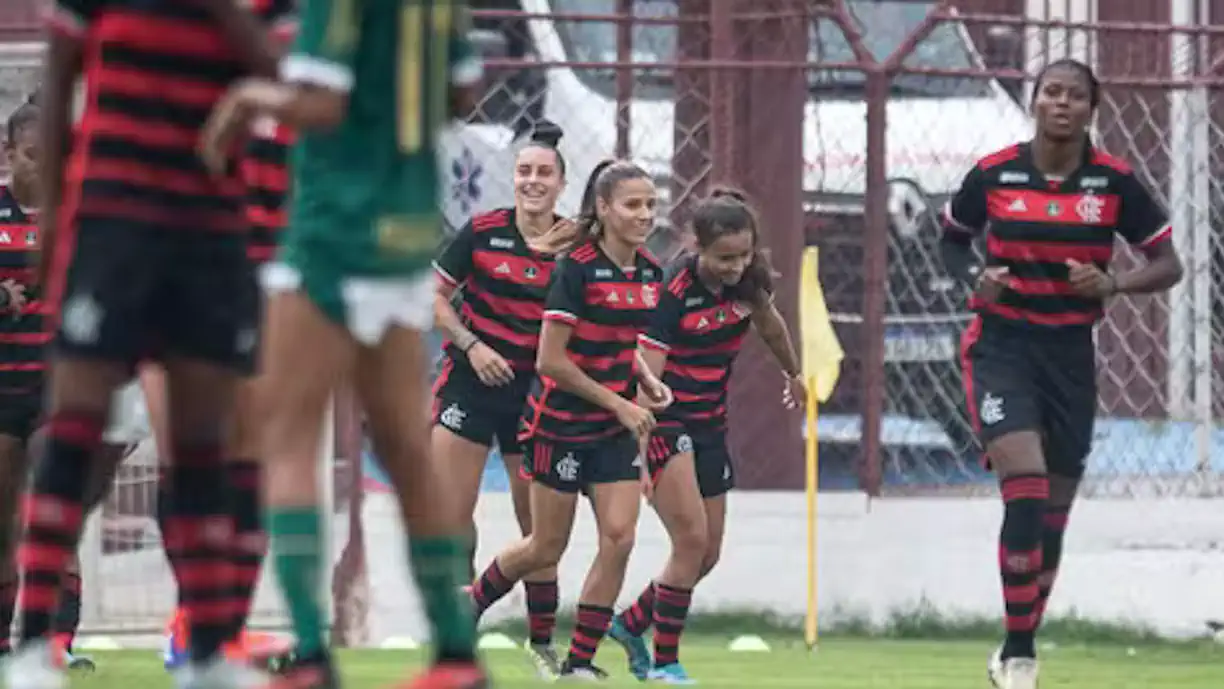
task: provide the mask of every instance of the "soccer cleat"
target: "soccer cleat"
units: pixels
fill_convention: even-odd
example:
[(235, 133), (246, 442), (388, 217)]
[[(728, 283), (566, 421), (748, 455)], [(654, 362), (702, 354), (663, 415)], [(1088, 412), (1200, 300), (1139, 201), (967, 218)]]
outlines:
[(619, 617), (615, 617), (608, 631), (608, 636), (625, 650), (628, 658), (629, 670), (634, 677), (641, 681), (646, 679), (653, 666), (653, 659), (650, 651), (645, 641), (639, 636), (635, 636), (626, 629)]
[(567, 660), (562, 666), (560, 677), (565, 680), (582, 681), (602, 681), (608, 679), (608, 673), (600, 668), (592, 664), (573, 665)]
[(96, 671), (96, 665), (92, 658), (88, 656), (80, 654), (76, 654), (66, 649), (63, 652), (62, 662), (69, 671), (92, 672)]
[(454, 662), (447, 661), (437, 663), (407, 684), (403, 689), (486, 689), (491, 686), (487, 674), (474, 662)]
[(689, 685), (698, 684), (695, 680), (689, 677), (681, 664), (677, 662), (654, 668), (647, 674), (647, 680), (650, 681), (676, 685)]
[(540, 679), (553, 683), (559, 677), (562, 661), (551, 644), (543, 643), (534, 643), (529, 640), (524, 642), (523, 646), (536, 668)]
[(27, 642), (5, 659), (4, 672), (6, 682), (5, 686), (9, 689), (65, 689), (68, 683), (62, 669), (57, 665), (51, 644), (46, 641)]
[(212, 660), (202, 663), (187, 662), (174, 670), (175, 686), (179, 689), (259, 689), (267, 684), (267, 679), (265, 675), (246, 665), (219, 655)]
[(997, 689), (1038, 689), (1038, 663), (1034, 658), (1015, 657), (1003, 660), (1001, 647), (993, 653), (988, 665), (988, 676), (993, 686)]
[(314, 657), (305, 658), (294, 655), (283, 665), (262, 689), (338, 689), (339, 681), (329, 656), (325, 653)]

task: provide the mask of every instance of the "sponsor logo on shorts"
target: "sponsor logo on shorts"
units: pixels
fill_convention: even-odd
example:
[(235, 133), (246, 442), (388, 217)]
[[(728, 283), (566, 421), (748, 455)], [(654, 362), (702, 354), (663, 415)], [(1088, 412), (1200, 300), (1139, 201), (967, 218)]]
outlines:
[(62, 332), (67, 341), (77, 344), (93, 344), (98, 340), (103, 314), (102, 308), (90, 294), (72, 296), (68, 301), (63, 310)]
[(693, 451), (693, 442), (691, 437), (687, 434), (680, 434), (676, 441), (676, 453), (688, 453)]
[(572, 482), (578, 479), (580, 464), (573, 452), (567, 452), (557, 463), (554, 469), (561, 480), (567, 482)]
[(453, 403), (439, 414), (439, 423), (446, 428), (453, 431), (460, 431), (468, 413), (461, 409), (457, 403)]
[(988, 426), (996, 424), (1004, 420), (1006, 416), (1004, 409), (1004, 402), (1002, 398), (991, 393), (986, 393), (981, 401), (979, 412), (979, 419), (982, 424)]

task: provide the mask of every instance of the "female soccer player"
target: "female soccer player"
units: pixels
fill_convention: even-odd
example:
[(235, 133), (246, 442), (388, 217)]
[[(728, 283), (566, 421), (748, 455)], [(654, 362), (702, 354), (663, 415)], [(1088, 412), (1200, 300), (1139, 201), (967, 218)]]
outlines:
[[(639, 338), (645, 362), (672, 391), (676, 400), (658, 417), (658, 426), (647, 447), (647, 457), (654, 479), (654, 506), (670, 536), (673, 550), (662, 572), (614, 622), (609, 635), (629, 651), (631, 673), (640, 678), (683, 683), (689, 681), (677, 654), (694, 586), (712, 570), (721, 552), (726, 513), (726, 494), (733, 486), (733, 466), (726, 442), (727, 394), (732, 368), (744, 337), (753, 326), (773, 353), (785, 375), (782, 400), (790, 409), (805, 398), (797, 356), (785, 321), (772, 303), (772, 271), (761, 249), (756, 215), (739, 191), (716, 190), (694, 208), (691, 224), (698, 251), (674, 262), (665, 275), (664, 290), (648, 331)], [(655, 652), (653, 660), (641, 636), (653, 624)]]
[[(462, 514), (468, 519), (474, 547), (476, 534), (474, 515), (489, 451), (496, 441), (509, 477), (516, 515), (524, 536), (530, 532), (529, 479), (522, 472), (522, 449), (517, 439), (522, 408), (532, 382), (545, 298), (554, 263), (553, 256), (532, 250), (528, 244), (544, 235), (560, 220), (555, 213), (556, 200), (564, 187), (565, 162), (557, 148), (562, 132), (552, 122), (540, 122), (527, 146), (517, 154), (514, 172), (515, 206), (477, 215), (455, 237), (434, 263), (440, 284), (435, 303), (436, 322), (448, 339), (440, 375), (435, 385), (432, 455), (451, 475), (461, 501)], [(526, 647), (543, 676), (555, 677), (561, 666), (552, 644), (558, 600), (556, 568), (546, 568), (524, 578), (530, 634)], [(462, 290), (459, 311), (452, 303), (456, 290)]]
[[(217, 464), (238, 371), (251, 356), (246, 336), (257, 319), (256, 284), (246, 256), (238, 184), (231, 176), (211, 177), (194, 152), (200, 127), (232, 81), (252, 71), (249, 59), (261, 53), (257, 40), (237, 41), (254, 18), (231, 1), (210, 0), (189, 6), (171, 2), (137, 6), (93, 0), (59, 0), (53, 20), (40, 101), (44, 110), (40, 237), (51, 250), (43, 252), (48, 301), (58, 306), (55, 355), (51, 361), (45, 457), (38, 463), (24, 510), (26, 528), (19, 551), (22, 585), (19, 598), (21, 645), (6, 669), (10, 687), (58, 687), (64, 682), (50, 655), (53, 614), (59, 598), (56, 588), (80, 538), (90, 475), (110, 411), (112, 393), (128, 379), (137, 360), (151, 356), (166, 365), (170, 398), (173, 520), (163, 537), (193, 627), (190, 672), (182, 680), (230, 687), (250, 677), (219, 655), (229, 614), (228, 495)], [(70, 112), (75, 82), (83, 67), (88, 98), (69, 151)], [(107, 51), (85, 50), (105, 43)], [(201, 568), (217, 576), (199, 577)]]
[[(537, 245), (569, 252), (557, 265), (547, 296), (536, 364), (537, 375), (527, 402), (523, 438), (532, 479), (530, 535), (504, 550), (474, 584), (472, 593), (478, 612), (483, 612), (529, 573), (556, 565), (568, 544), (579, 490), (590, 494), (599, 532), (599, 548), (580, 597), (575, 635), (560, 674), (599, 679), (606, 675), (591, 662), (610, 622), (634, 539), (642, 488), (649, 489), (649, 477), (638, 448), (656, 423), (650, 407), (664, 408), (671, 395), (653, 373), (637, 365), (636, 337), (645, 330), (657, 302), (662, 269), (643, 247), (654, 225), (656, 190), (644, 170), (628, 162), (605, 161), (595, 168), (587, 184), (576, 234), (569, 227), (558, 230), (566, 240), (557, 245), (549, 235)], [(640, 383), (643, 394), (634, 402)]]
[(396, 489), (408, 533), (411, 562), (432, 627), (436, 664), (411, 686), (420, 689), (479, 689), (488, 681), (476, 662), (474, 620), (467, 599), (460, 592), (469, 551), (449, 484), (429, 459), (425, 333), (433, 327), (434, 278), (427, 269), (441, 235), (433, 138), (458, 106), (470, 107), (482, 70), (466, 41), (466, 6), (457, 2), (373, 2), (356, 5), (338, 0), (311, 0), (303, 7), (297, 44), (282, 65), (283, 83), (255, 80), (239, 85), (216, 111), (200, 147), (213, 170), (224, 171), (232, 145), (256, 115), (271, 116), (300, 133), (294, 163), (294, 197), (279, 259), (263, 272), (269, 290), (265, 359), (266, 420), (264, 452), (274, 563), (290, 608), (300, 659), (285, 681), (297, 687), (325, 687), (335, 682), (325, 646), (318, 584), (324, 563), (315, 465), (327, 401), (341, 380), (353, 379), (368, 419), (374, 443)]
[[(1035, 138), (984, 157), (968, 174), (944, 212), (943, 254), (948, 271), (974, 289), (969, 305), (979, 314), (965, 332), (961, 349), (969, 411), (990, 465), (999, 477), (1005, 508), (998, 555), (1005, 601), (1006, 639), (989, 663), (990, 678), (999, 689), (1033, 689), (1037, 684), (1035, 637), (1057, 573), (1067, 519), (1090, 451), (1096, 400), (1093, 326), (1102, 316), (1106, 300), (1117, 295), (1163, 292), (1181, 279), (1183, 267), (1174, 251), (1166, 214), (1125, 164), (1091, 144), (1088, 130), (1101, 90), (1091, 68), (1072, 59), (1052, 62), (1039, 74), (1031, 104), (1037, 126)], [(1122, 274), (1109, 271), (1116, 234), (1146, 255), (1146, 266)], [(977, 266), (970, 246), (974, 235), (986, 233), (986, 265)]]

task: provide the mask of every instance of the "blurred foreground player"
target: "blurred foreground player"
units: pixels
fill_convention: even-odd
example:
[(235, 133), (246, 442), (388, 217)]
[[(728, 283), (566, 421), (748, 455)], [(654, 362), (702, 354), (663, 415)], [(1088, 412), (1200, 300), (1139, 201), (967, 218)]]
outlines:
[[(56, 351), (51, 361), (45, 455), (38, 464), (24, 509), (26, 528), (18, 556), (22, 579), (19, 608), (21, 642), (6, 670), (10, 689), (54, 689), (65, 681), (54, 665), (49, 641), (61, 577), (79, 541), (90, 478), (115, 392), (144, 358), (158, 360), (166, 367), (171, 424), (169, 513), (163, 540), (192, 629), (190, 664), (176, 675), (179, 687), (238, 687), (256, 680), (247, 670), (224, 660), (219, 650), (232, 618), (230, 548), (232, 533), (226, 482), (220, 468), (226, 423), (239, 373), (249, 367), (258, 315), (257, 287), (247, 257), (241, 186), (235, 178), (210, 176), (194, 151), (202, 125), (229, 85), (261, 62), (271, 71), (275, 58), (258, 59), (261, 48), (253, 17), (230, 0), (199, 0), (193, 3), (60, 0), (53, 15), (40, 101), (44, 110), (41, 236), (47, 248), (40, 263), (49, 301), (57, 306)], [(88, 99), (69, 153), (71, 106), (75, 80), (83, 68)]]
[[(1182, 266), (1173, 248), (1172, 231), (1164, 212), (1125, 163), (1093, 147), (1087, 133), (1101, 90), (1090, 67), (1069, 59), (1050, 63), (1038, 76), (1031, 106), (1038, 124), (1035, 138), (985, 157), (971, 170), (946, 209), (942, 249), (949, 272), (975, 289), (970, 304), (978, 315), (965, 333), (962, 344), (964, 376), (970, 414), (991, 466), (999, 478), (1005, 508), (998, 556), (1006, 610), (1006, 639), (989, 664), (990, 678), (999, 689), (1035, 689), (1038, 679), (1035, 639), (1057, 573), (1068, 516), (1090, 451), (1096, 405), (1094, 325), (1101, 317), (1108, 297), (1164, 291), (1182, 279)], [(1145, 255), (1146, 266), (1124, 273), (1109, 272), (1116, 234)], [(970, 243), (975, 235), (986, 232), (986, 266), (976, 266)]]
[[(739, 191), (715, 190), (693, 208), (691, 226), (698, 251), (682, 256), (667, 269), (662, 295), (646, 333), (639, 338), (643, 359), (672, 391), (676, 400), (658, 415), (658, 423), (645, 452), (654, 482), (653, 506), (669, 535), (672, 551), (661, 573), (614, 622), (608, 634), (628, 651), (631, 671), (638, 678), (681, 684), (691, 682), (679, 660), (679, 647), (695, 585), (712, 571), (720, 556), (725, 528), (727, 494), (734, 485), (733, 463), (727, 444), (727, 399), (731, 373), (745, 335), (754, 327), (785, 373), (781, 396), (785, 407), (794, 408), (805, 398), (797, 357), (787, 326), (773, 302), (773, 271), (761, 248), (756, 214)], [(654, 658), (641, 636), (653, 626)]]
[(324, 642), (318, 586), (324, 562), (316, 464), (323, 415), (335, 387), (351, 376), (368, 418), (374, 444), (396, 488), (409, 538), (408, 551), (433, 634), (436, 664), (410, 686), (422, 689), (475, 689), (488, 684), (475, 659), (474, 616), (460, 589), (467, 569), (468, 541), (450, 486), (429, 460), (427, 353), (423, 334), (433, 328), (434, 276), (428, 267), (442, 235), (434, 137), (460, 104), (469, 108), (482, 70), (466, 41), (466, 5), (460, 2), (307, 0), (302, 10), (298, 42), (282, 65), (283, 83), (253, 79), (237, 87), (216, 111), (200, 148), (214, 170), (223, 171), (235, 142), (258, 116), (272, 116), (300, 133), (293, 161), (295, 189), (281, 256), (263, 271), (269, 295), (264, 356), (267, 410), (263, 458), (268, 472), (267, 499), (274, 566), (289, 604), (300, 660), (284, 678), (295, 687), (325, 687), (337, 683)]
[[(43, 323), (47, 306), (33, 283), (40, 245), (37, 224), (39, 185), (38, 121), (42, 110), (28, 103), (13, 111), (5, 125), (4, 152), (11, 176), (8, 185), (0, 185), (0, 471), (4, 472), (0, 485), (0, 605), (0, 654), (8, 654), (18, 586), (14, 547), (19, 536), (18, 503), (27, 482), (33, 437), (41, 420), (46, 347), (51, 338)], [(59, 660), (70, 668), (93, 668), (92, 659), (72, 654), (71, 644), (81, 617), (81, 581), (78, 558), (74, 558), (62, 581), (60, 606), (53, 623)]]

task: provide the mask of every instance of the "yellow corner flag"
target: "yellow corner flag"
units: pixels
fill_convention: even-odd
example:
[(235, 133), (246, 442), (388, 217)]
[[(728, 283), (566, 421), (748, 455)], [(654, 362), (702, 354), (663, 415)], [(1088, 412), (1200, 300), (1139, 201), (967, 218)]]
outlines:
[(832, 325), (819, 277), (819, 256), (817, 247), (807, 247), (803, 253), (800, 289), (800, 326), (802, 342), (802, 370), (807, 391), (805, 447), (808, 536), (808, 573), (807, 608), (805, 620), (805, 641), (810, 650), (818, 643), (818, 588), (817, 507), (818, 485), (818, 405), (829, 400), (836, 386), (844, 353)]

